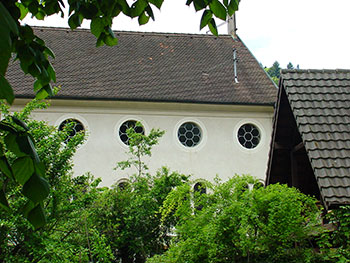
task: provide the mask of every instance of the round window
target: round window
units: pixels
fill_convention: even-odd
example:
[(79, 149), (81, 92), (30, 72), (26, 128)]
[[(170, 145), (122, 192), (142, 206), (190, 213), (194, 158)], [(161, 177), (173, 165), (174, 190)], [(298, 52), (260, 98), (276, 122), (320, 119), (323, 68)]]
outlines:
[(75, 119), (66, 119), (58, 126), (59, 131), (63, 131), (63, 130), (67, 129), (67, 138), (65, 139), (65, 143), (66, 143), (74, 136), (79, 132), (84, 132), (85, 130), (85, 129), (82, 123), (79, 121)]
[(187, 147), (193, 147), (199, 144), (201, 140), (201, 136), (202, 136), (200, 127), (196, 124), (192, 122), (186, 122), (179, 127), (178, 132), (178, 138), (181, 144), (182, 144)]
[(136, 133), (139, 133), (144, 134), (144, 128), (140, 125), (136, 125), (137, 123), (137, 121), (133, 120), (130, 120), (126, 121), (120, 126), (119, 131), (119, 136), (121, 140), (124, 144), (129, 145), (129, 136), (127, 135), (127, 131), (129, 128), (133, 128)]
[(252, 149), (256, 147), (259, 144), (260, 140), (260, 133), (258, 129), (255, 125), (251, 124), (244, 124), (239, 128), (237, 136), (238, 138), (239, 143), (244, 147), (248, 149)]

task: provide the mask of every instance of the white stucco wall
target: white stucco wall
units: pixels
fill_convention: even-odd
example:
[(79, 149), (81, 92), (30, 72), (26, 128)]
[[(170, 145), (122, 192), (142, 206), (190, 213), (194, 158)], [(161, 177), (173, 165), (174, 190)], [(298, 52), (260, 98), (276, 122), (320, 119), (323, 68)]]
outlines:
[[(50, 124), (58, 126), (64, 119), (73, 118), (82, 122), (88, 132), (88, 139), (78, 150), (74, 159), (74, 173), (78, 175), (89, 172), (103, 180), (102, 185), (111, 185), (133, 173), (135, 170), (123, 171), (113, 169), (118, 161), (126, 160), (128, 147), (121, 142), (118, 133), (119, 127), (125, 120), (138, 120), (142, 122), (147, 133), (152, 128), (159, 128), (165, 131), (165, 135), (160, 140), (160, 144), (154, 147), (152, 158), (147, 161), (151, 173), (163, 166), (167, 166), (171, 169), (187, 174), (192, 174), (194, 179), (207, 179), (212, 180), (217, 174), (224, 180), (235, 174), (250, 174), (261, 179), (265, 179), (272, 126), (273, 107), (264, 106), (244, 106), (165, 103), (94, 101), (71, 101), (55, 100), (49, 109), (35, 112), (32, 116), (37, 119), (46, 120)], [(196, 122), (202, 128), (202, 139), (199, 145), (193, 148), (187, 148), (179, 143), (177, 136), (177, 128), (185, 121)], [(251, 123), (257, 126), (261, 135), (260, 145), (253, 149), (246, 149), (240, 145), (237, 139), (237, 131), (244, 123)], [(25, 101), (17, 100), (15, 110)]]

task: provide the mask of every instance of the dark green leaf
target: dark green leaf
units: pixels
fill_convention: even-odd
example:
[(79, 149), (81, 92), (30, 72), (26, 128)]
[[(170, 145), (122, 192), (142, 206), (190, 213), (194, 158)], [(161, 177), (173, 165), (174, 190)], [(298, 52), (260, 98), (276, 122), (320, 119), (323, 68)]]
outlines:
[(42, 201), (48, 196), (49, 192), (49, 185), (47, 181), (43, 178), (34, 173), (26, 183), (24, 184), (23, 189), (23, 195), (30, 199), (33, 203), (38, 203)]
[(149, 0), (149, 2), (156, 6), (159, 10), (160, 9), (164, 1), (162, 0)]
[(37, 65), (34, 61), (33, 63), (29, 65), (28, 69), (29, 75), (30, 73), (33, 77), (37, 77), (41, 74), (41, 70), (39, 66), (40, 65)]
[(234, 12), (238, 10), (239, 4), (239, 0), (231, 0), (229, 5), (228, 8), (228, 12), (229, 16), (231, 16), (235, 13)]
[(33, 30), (30, 26), (26, 25), (25, 26), (21, 26), (20, 29), (21, 36), (26, 43), (28, 43), (32, 42), (35, 37)]
[(226, 8), (217, 0), (212, 0), (212, 1), (209, 5), (210, 9), (216, 17), (217, 17), (225, 21), (226, 19)]
[[(46, 47), (45, 48), (45, 53), (53, 58), (55, 58), (55, 56), (53, 52), (50, 48)], [(45, 44), (46, 43), (42, 44), (45, 45)]]
[(14, 95), (12, 87), (10, 85), (3, 75), (0, 72), (0, 99), (4, 99), (10, 104), (12, 104), (14, 100)]
[(10, 211), (10, 208), (6, 198), (5, 192), (4, 192), (2, 184), (0, 182), (0, 208), (1, 208), (6, 211)]
[(99, 37), (104, 30), (105, 24), (103, 19), (99, 17), (97, 17), (93, 19), (90, 24), (91, 33), (97, 38)]
[(79, 15), (75, 13), (76, 14), (71, 15), (68, 20), (68, 24), (71, 29), (75, 29), (81, 25), (82, 21), (83, 20), (81, 20)]
[(5, 156), (1, 156), (3, 157), (0, 157), (0, 168), (1, 172), (7, 176), (9, 178), (13, 179), (13, 175), (11, 171), (11, 168)]
[(35, 173), (38, 175), (42, 177), (46, 176), (45, 175), (45, 165), (41, 162), (36, 162), (34, 163)]
[(22, 157), (15, 160), (12, 166), (12, 170), (16, 181), (22, 185), (24, 185), (34, 173), (34, 169), (33, 160), (28, 156), (24, 156), (26, 157)]
[(54, 69), (51, 64), (52, 63), (50, 63), (47, 69), (47, 71), (51, 80), (55, 82), (56, 82), (56, 74)]
[(46, 219), (44, 211), (41, 205), (39, 204), (38, 204), (31, 210), (29, 212), (27, 216), (28, 221), (32, 224), (35, 229), (37, 229), (45, 225), (46, 223)]
[(192, 0), (187, 0), (186, 2), (186, 6), (187, 4), (188, 6), (194, 1)]
[(143, 12), (139, 17), (138, 19), (139, 25), (143, 25), (147, 23), (148, 22), (150, 17), (145, 14), (145, 12)]
[(198, 11), (203, 9), (207, 7), (207, 4), (205, 0), (194, 0), (193, 4), (194, 3), (195, 10)]
[(22, 134), (13, 134), (11, 133), (5, 136), (5, 143), (8, 149), (12, 152), (18, 157), (29, 156), (27, 155), (32, 156), (35, 160), (38, 159), (38, 156), (35, 149), (32, 141), (29, 136), (24, 133)]
[(5, 121), (1, 121), (0, 124), (0, 130), (7, 131), (14, 134), (17, 134), (18, 131), (17, 130), (14, 126), (9, 123), (8, 123)]
[(23, 128), (27, 131), (29, 130), (28, 126), (21, 120), (14, 116), (11, 116), (12, 120), (18, 125)]
[(17, 25), (15, 21), (12, 17), (11, 15), (0, 1), (0, 24), (5, 24), (14, 34), (18, 35), (18, 29)]
[(119, 0), (118, 3), (118, 4), (120, 7), (120, 8), (122, 11), (126, 16), (130, 16), (130, 8), (126, 0)]
[(210, 30), (214, 35), (218, 36), (218, 33), (216, 25), (214, 18), (213, 18), (209, 21), (208, 25)]
[(150, 5), (148, 6), (147, 6), (145, 10), (149, 17), (151, 17), (154, 22), (155, 18), (153, 12), (153, 11)]
[(209, 10), (205, 10), (203, 13), (200, 24), (200, 29), (204, 28), (209, 22), (212, 18), (212, 12)]

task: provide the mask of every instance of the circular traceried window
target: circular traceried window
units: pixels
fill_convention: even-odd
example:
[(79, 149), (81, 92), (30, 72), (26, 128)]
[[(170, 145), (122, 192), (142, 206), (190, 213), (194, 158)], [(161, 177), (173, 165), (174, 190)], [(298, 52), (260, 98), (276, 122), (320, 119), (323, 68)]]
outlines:
[(137, 123), (137, 121), (133, 120), (129, 120), (127, 121), (126, 121), (120, 126), (119, 131), (119, 136), (121, 140), (124, 144), (129, 145), (129, 138), (127, 134), (127, 130), (130, 128), (133, 128), (136, 133), (139, 133), (144, 134), (144, 129), (142, 126), (138, 125), (136, 125)]
[(260, 140), (260, 133), (258, 129), (255, 125), (251, 124), (244, 124), (239, 128), (237, 136), (238, 138), (238, 140), (242, 146), (248, 149), (252, 149), (254, 148), (259, 144)]
[(79, 120), (73, 119), (66, 119), (58, 126), (59, 131), (63, 131), (67, 126), (68, 130), (68, 134), (66, 140), (65, 138), (65, 143), (66, 143), (74, 136), (79, 132), (84, 132), (85, 130), (84, 126), (83, 125)]
[(193, 147), (199, 144), (200, 143), (202, 134), (201, 135), (201, 130), (198, 125), (192, 122), (186, 122), (181, 125), (178, 130), (178, 138), (181, 143), (182, 144), (187, 147)]

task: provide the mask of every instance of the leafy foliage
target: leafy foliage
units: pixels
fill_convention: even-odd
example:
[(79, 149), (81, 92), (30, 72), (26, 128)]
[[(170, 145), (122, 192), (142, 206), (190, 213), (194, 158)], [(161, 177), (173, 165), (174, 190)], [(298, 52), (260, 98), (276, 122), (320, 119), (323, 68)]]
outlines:
[(213, 184), (208, 194), (200, 196), (201, 210), (194, 213), (188, 212), (180, 213), (176, 211), (191, 211), (191, 207), (188, 202), (189, 193), (182, 188), (178, 188), (169, 195), (162, 210), (163, 217), (167, 218), (167, 216), (174, 213), (178, 216), (184, 215), (184, 217), (176, 227), (177, 241), (173, 243), (165, 254), (151, 258), (146, 262), (264, 262), (307, 262), (314, 254), (308, 246), (309, 234), (317, 227), (319, 212), (315, 204), (315, 200), (302, 194), (295, 189), (280, 185), (271, 185), (265, 188), (259, 186), (258, 181), (248, 176), (236, 176), (226, 182)]
[[(32, 100), (20, 113), (14, 113), (15, 118), (27, 123), (28, 133), (37, 143), (37, 153), (42, 162), (45, 179), (52, 187), (48, 198), (41, 202), (47, 213), (46, 224), (39, 229), (34, 230), (30, 223), (26, 220), (24, 208), (28, 202), (28, 198), (22, 194), (21, 186), (12, 181), (8, 181), (5, 196), (11, 209), (7, 210), (0, 210), (0, 262), (86, 262), (95, 258), (104, 259), (99, 262), (108, 262), (113, 257), (104, 237), (95, 230), (85, 211), (94, 200), (100, 191), (97, 187), (99, 180), (92, 180), (91, 176), (71, 177), (72, 164), (71, 159), (76, 149), (84, 141), (84, 134), (77, 134), (68, 143), (64, 143), (66, 137), (69, 132), (69, 127), (62, 131), (58, 131), (57, 128), (48, 125), (44, 122), (30, 119), (30, 112), (35, 109), (47, 107), (46, 103), (40, 103)], [(26, 156), (19, 160), (10, 150), (4, 153), (20, 181), (25, 181), (27, 175), (21, 162), (31, 161)], [(8, 107), (2, 104), (2, 109), (5, 120), (12, 119), (8, 111)]]
[[(170, 218), (165, 222), (161, 222), (160, 208), (170, 192), (175, 188), (185, 184), (189, 181), (187, 176), (174, 172), (170, 173), (169, 169), (163, 167), (153, 176), (148, 173), (148, 168), (144, 163), (142, 158), (146, 156), (150, 156), (152, 147), (158, 143), (159, 139), (165, 132), (153, 128), (148, 135), (136, 132), (134, 128), (130, 128), (126, 131), (129, 138), (129, 152), (130, 158), (126, 161), (118, 163), (117, 168), (125, 169), (133, 165), (136, 169), (136, 173), (130, 179), (129, 183), (122, 188), (117, 185), (112, 189), (104, 191), (94, 204), (91, 212), (90, 217), (95, 219), (94, 224), (97, 229), (105, 236), (113, 252), (117, 262), (127, 263), (136, 262), (140, 263), (145, 262), (147, 258), (156, 254), (163, 253), (169, 245), (171, 238), (169, 234), (176, 223), (176, 218)], [(142, 125), (138, 123), (135, 125)]]
[[(7, 103), (12, 104), (15, 96), (12, 88), (5, 76), (12, 54), (15, 54), (14, 58), (19, 61), (21, 68), (25, 74), (30, 74), (35, 80), (33, 88), (37, 99), (42, 99), (55, 94), (51, 83), (56, 81), (55, 71), (50, 61), (55, 57), (53, 51), (48, 48), (43, 40), (36, 36), (30, 26), (19, 23), (28, 13), (40, 20), (55, 13), (63, 16), (64, 0), (47, 0), (43, 1), (33, 0), (15, 0), (5, 1), (1, 0), (0, 5), (0, 99), (5, 99)], [(28, 220), (36, 227), (42, 226), (45, 222), (44, 212), (41, 203), (49, 193), (49, 186), (44, 179), (43, 168), (37, 156), (33, 141), (28, 134), (26, 126), (15, 118), (10, 119), (6, 122), (0, 122), (0, 132), (7, 138), (1, 143), (0, 148), (6, 147), (18, 157), (15, 168), (17, 174), (13, 174), (12, 167), (0, 149), (0, 170), (5, 177), (1, 181), (0, 187), (7, 184), (9, 180), (23, 185), (23, 194), (31, 200), (25, 207)], [(140, 25), (146, 24), (150, 18), (155, 19), (152, 8), (161, 8), (164, 0), (137, 0), (130, 4), (127, 0), (103, 1), (68, 0), (69, 16), (68, 23), (71, 29), (77, 29), (85, 19), (91, 20), (90, 27), (91, 32), (97, 39), (96, 46), (106, 45), (112, 46), (118, 43), (111, 28), (113, 19), (121, 14), (133, 18), (137, 17)], [(227, 15), (231, 16), (238, 8), (239, 0), (222, 0), (187, 0), (186, 5), (193, 5), (196, 11), (204, 10), (203, 17), (200, 24), (200, 29), (208, 25), (212, 33), (218, 35), (213, 15), (221, 19), (226, 20)], [(0, 191), (0, 208), (8, 210), (9, 206), (4, 191)], [(24, 169), (16, 169), (20, 166)]]
[(143, 162), (142, 158), (146, 156), (151, 157), (151, 150), (154, 145), (158, 144), (160, 137), (164, 136), (164, 131), (160, 131), (159, 129), (152, 129), (148, 135), (144, 135), (143, 133), (139, 133), (134, 130), (138, 127), (142, 127), (141, 123), (137, 122), (134, 127), (130, 127), (126, 132), (129, 139), (128, 142), (129, 150), (128, 154), (129, 156), (128, 160), (119, 162), (118, 161), (116, 169), (124, 170), (127, 168), (133, 167), (136, 168), (138, 176), (145, 175), (145, 173), (148, 169), (147, 165)]

